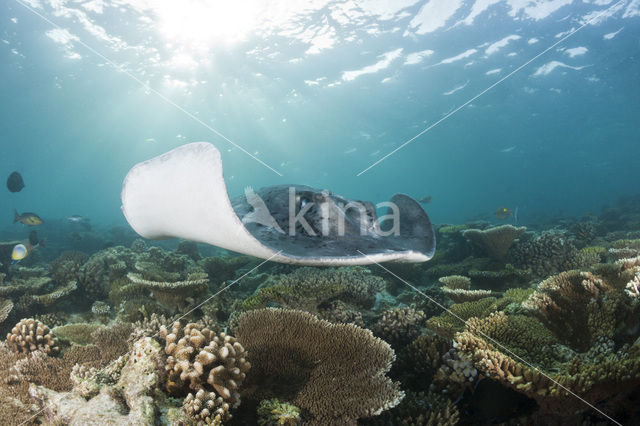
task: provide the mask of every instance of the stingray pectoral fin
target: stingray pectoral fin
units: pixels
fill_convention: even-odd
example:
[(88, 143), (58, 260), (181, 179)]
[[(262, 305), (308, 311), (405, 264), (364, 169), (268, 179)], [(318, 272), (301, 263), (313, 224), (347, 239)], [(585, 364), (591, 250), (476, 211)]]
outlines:
[[(144, 238), (153, 239), (180, 238), (209, 244), (242, 253), (268, 259), (277, 252), (263, 245), (248, 232), (232, 208), (223, 176), (223, 168), (219, 151), (212, 144), (201, 142), (185, 145), (134, 166), (127, 175), (124, 181), (121, 196), (123, 213), (133, 229)], [(279, 260), (279, 255), (272, 260)]]
[[(431, 223), (423, 209), (410, 197), (398, 194), (390, 201), (397, 204), (401, 222), (399, 234), (388, 237), (352, 235), (337, 238), (320, 236), (290, 235), (284, 233), (260, 197), (249, 197), (235, 209), (229, 198), (223, 175), (223, 169), (219, 151), (210, 143), (190, 143), (134, 166), (124, 180), (121, 196), (123, 213), (133, 229), (141, 236), (150, 239), (180, 238), (213, 245), (237, 252), (278, 262), (305, 265), (363, 265), (388, 261), (411, 262), (424, 262), (432, 257), (435, 244)], [(279, 216), (288, 212), (288, 206), (276, 205)]]

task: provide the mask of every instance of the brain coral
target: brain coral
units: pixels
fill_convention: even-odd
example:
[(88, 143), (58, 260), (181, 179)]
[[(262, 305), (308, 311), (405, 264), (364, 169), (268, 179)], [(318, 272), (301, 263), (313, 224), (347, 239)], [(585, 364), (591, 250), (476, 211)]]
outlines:
[(237, 336), (249, 352), (253, 367), (246, 386), (254, 385), (259, 398), (276, 397), (290, 401), (310, 414), (309, 423), (319, 425), (340, 424), (355, 425), (358, 418), (373, 416), (398, 404), (404, 396), (398, 385), (385, 376), (395, 358), (394, 352), (387, 343), (373, 336), (370, 331), (351, 324), (332, 324), (302, 311), (278, 309), (261, 309), (243, 313), (238, 317)]
[(58, 352), (57, 340), (50, 332), (48, 327), (42, 323), (32, 318), (29, 318), (20, 320), (7, 335), (7, 343), (15, 351), (27, 353), (39, 350), (48, 354), (53, 354)]

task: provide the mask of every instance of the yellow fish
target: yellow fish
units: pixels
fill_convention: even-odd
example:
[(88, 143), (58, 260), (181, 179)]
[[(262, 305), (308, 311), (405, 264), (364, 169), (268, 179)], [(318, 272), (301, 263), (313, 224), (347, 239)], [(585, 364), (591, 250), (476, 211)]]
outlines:
[(513, 215), (513, 211), (512, 210), (505, 207), (499, 207), (494, 214), (498, 219), (505, 219)]
[(14, 219), (13, 223), (20, 222), (26, 225), (30, 226), (34, 226), (39, 225), (43, 223), (43, 221), (37, 214), (29, 212), (25, 212), (21, 214), (18, 214), (17, 210), (14, 210)]

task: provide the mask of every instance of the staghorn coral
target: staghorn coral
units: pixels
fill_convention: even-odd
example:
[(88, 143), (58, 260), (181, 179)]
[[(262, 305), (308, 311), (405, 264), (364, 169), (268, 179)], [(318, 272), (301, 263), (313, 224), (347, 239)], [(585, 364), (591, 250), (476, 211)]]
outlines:
[(400, 347), (407, 344), (420, 335), (421, 331), (426, 319), (424, 313), (409, 307), (405, 307), (387, 310), (383, 312), (381, 316), (373, 328), (374, 333), (389, 343), (394, 347)]
[(310, 414), (309, 424), (356, 424), (358, 418), (373, 416), (398, 404), (404, 395), (396, 383), (391, 382), (385, 375), (395, 357), (394, 352), (387, 343), (373, 336), (370, 331), (351, 324), (333, 324), (301, 311), (278, 309), (264, 309), (245, 312), (239, 316), (236, 334), (249, 352), (249, 359), (252, 363), (252, 371), (248, 378), (247, 389), (251, 388), (258, 398), (275, 397), (290, 401)]
[(41, 351), (47, 354), (54, 354), (58, 352), (57, 340), (50, 332), (48, 327), (44, 324), (32, 318), (27, 318), (19, 321), (7, 335), (6, 342), (14, 351), (26, 353), (37, 351)]
[(318, 312), (321, 306), (328, 304), (345, 293), (346, 289), (343, 285), (331, 282), (315, 282), (307, 285), (303, 284), (278, 284), (259, 289), (257, 293), (245, 300), (242, 304), (243, 310), (257, 309), (265, 307), (271, 303), (276, 303), (281, 306), (303, 310), (314, 313)]
[(503, 225), (484, 230), (474, 229), (465, 230), (462, 235), (470, 241), (478, 246), (490, 257), (497, 260), (503, 260), (515, 239), (525, 232), (526, 227), (515, 227), (511, 225)]
[(519, 269), (508, 263), (504, 268), (497, 270), (482, 270), (472, 269), (467, 272), (476, 286), (486, 289), (492, 289), (499, 291), (512, 287), (521, 285), (527, 283), (533, 275), (529, 269)]
[(438, 390), (442, 393), (454, 396), (462, 394), (467, 389), (472, 389), (478, 377), (478, 372), (469, 356), (460, 352), (454, 347), (448, 350), (442, 357), (442, 362), (433, 379), (433, 383), (431, 387)]
[(160, 336), (166, 340), (165, 352), (168, 356), (165, 367), (168, 373), (166, 386), (169, 393), (180, 394), (191, 390), (196, 392), (202, 390), (207, 393), (214, 392), (225, 401), (235, 406), (240, 403), (239, 389), (251, 365), (245, 358), (246, 352), (241, 344), (232, 336), (222, 333), (216, 334), (212, 331), (193, 322), (183, 327), (179, 322), (174, 322), (170, 331), (163, 325), (160, 330)]
[(267, 399), (261, 401), (257, 409), (258, 419), (258, 425), (265, 426), (295, 426), (301, 423), (300, 409), (294, 405), (290, 404), (286, 402), (282, 402), (277, 399)]
[(147, 249), (147, 245), (145, 240), (141, 238), (136, 238), (131, 244), (129, 248), (134, 252), (139, 254), (142, 253)]

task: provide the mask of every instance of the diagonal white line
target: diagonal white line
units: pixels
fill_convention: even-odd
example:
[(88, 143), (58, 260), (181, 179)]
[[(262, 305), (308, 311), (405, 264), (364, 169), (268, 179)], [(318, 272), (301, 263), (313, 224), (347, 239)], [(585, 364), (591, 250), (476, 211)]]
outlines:
[[(119, 71), (121, 71), (148, 91), (153, 93), (168, 104), (174, 107), (213, 133), (258, 162), (279, 176), (284, 176), (280, 172), (252, 154), (220, 132), (203, 121), (192, 113), (176, 103), (169, 98), (147, 84), (122, 66), (116, 63), (81, 40), (73, 40), (78, 43), (94, 54), (102, 59)], [(20, 0), (13, 0), (52, 26), (58, 29), (63, 29), (63, 28)]]
[(376, 262), (367, 255), (359, 250), (356, 250), (362, 255), (368, 258), (373, 263), (380, 267), (387, 272), (436, 305), (462, 322), (467, 327), (484, 338), (489, 340), (505, 352), (539, 373), (567, 392), (581, 401), (617, 425), (621, 426), (623, 425), (575, 393), (552, 378), (547, 374), (524, 359), (516, 354), (508, 348), (482, 331), (475, 328), (459, 316), (426, 294), (379, 263)]
[(548, 47), (538, 54), (518, 67), (514, 70), (473, 97), (426, 128), (393, 150), (355, 175), (360, 176), (386, 159), (394, 154), (444, 121), (449, 118), (468, 105), (521, 70), (532, 62), (572, 36), (599, 18), (607, 12), (627, 0), (619, 0), (619, 1), (593, 17), (576, 29), (571, 31), (555, 43)]
[[(279, 251), (270, 257), (254, 267), (250, 270), (211, 296), (172, 322), (180, 320), (186, 316), (223, 292), (263, 265), (282, 252), (283, 251)], [(18, 426), (22, 426), (31, 421), (45, 410), (45, 407), (39, 410), (32, 416), (18, 425)], [(154, 338), (158, 336), (160, 332), (159, 332), (149, 337)], [(172, 326), (169, 323), (168, 326)]]

